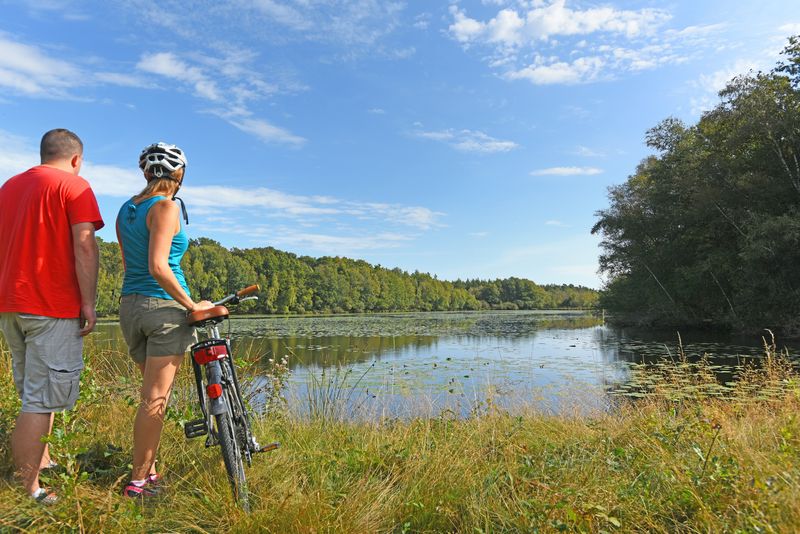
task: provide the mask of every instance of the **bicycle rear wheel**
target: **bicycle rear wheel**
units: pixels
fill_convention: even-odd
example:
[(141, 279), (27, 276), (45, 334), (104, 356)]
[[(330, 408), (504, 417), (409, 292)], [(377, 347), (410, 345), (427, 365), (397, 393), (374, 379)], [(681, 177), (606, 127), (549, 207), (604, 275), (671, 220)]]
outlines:
[(215, 415), (219, 443), (229, 481), (231, 485), (234, 498), (244, 511), (249, 512), (249, 495), (244, 470), (242, 452), (237, 441), (232, 418), (230, 412), (226, 410), (223, 414)]

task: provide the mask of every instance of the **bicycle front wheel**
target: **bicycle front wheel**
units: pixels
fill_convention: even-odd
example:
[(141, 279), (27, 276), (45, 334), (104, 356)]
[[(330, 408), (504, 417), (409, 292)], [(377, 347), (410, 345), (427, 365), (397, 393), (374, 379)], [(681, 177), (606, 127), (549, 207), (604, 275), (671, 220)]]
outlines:
[(233, 492), (234, 498), (245, 511), (249, 512), (249, 496), (245, 477), (242, 452), (237, 441), (232, 418), (229, 410), (223, 413), (215, 416), (219, 443), (227, 473)]

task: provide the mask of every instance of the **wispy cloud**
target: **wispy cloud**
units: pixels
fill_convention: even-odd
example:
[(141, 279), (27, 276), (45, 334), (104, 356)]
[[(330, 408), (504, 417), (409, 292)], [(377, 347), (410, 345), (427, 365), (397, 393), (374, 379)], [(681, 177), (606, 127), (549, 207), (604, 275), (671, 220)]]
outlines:
[(10, 93), (27, 97), (63, 100), (91, 100), (82, 89), (90, 88), (99, 85), (112, 85), (153, 89), (155, 84), (135, 74), (115, 72), (106, 70), (93, 71), (80, 63), (78, 59), (71, 61), (66, 61), (57, 56), (44, 45), (32, 45), (15, 40), (7, 34), (0, 32), (0, 88), (5, 88)]
[(191, 66), (171, 52), (161, 52), (143, 56), (135, 67), (144, 72), (158, 75), (175, 80), (192, 84), (196, 96), (213, 101), (220, 101), (220, 94), (215, 81), (209, 78), (199, 67)]
[(787, 37), (791, 35), (800, 35), (800, 21), (792, 22), (781, 25), (778, 30), (782, 36)]
[(585, 146), (579, 145), (570, 153), (583, 157), (595, 158), (596, 157), (605, 157), (605, 153)]
[(59, 59), (54, 58), (38, 47), (17, 42), (0, 33), (0, 87), (4, 87), (14, 93), (33, 97), (62, 98), (75, 98), (69, 93), (70, 89), (83, 83), (81, 70), (73, 64)]
[[(281, 246), (304, 249), (326, 254), (343, 254), (398, 247), (418, 238), (421, 232), (443, 227), (444, 213), (422, 206), (343, 199), (322, 195), (299, 195), (262, 187), (254, 188), (187, 184), (181, 191), (181, 196), (187, 203), (192, 220), (191, 229), (194, 235), (205, 232), (217, 235), (235, 234)], [(90, 183), (99, 197), (126, 198), (136, 194), (145, 184), (139, 169), (86, 161), (81, 173)], [(0, 130), (0, 186), (8, 178), (38, 164), (38, 153), (29, 139)]]
[(594, 167), (562, 166), (557, 167), (553, 167), (535, 170), (530, 173), (533, 176), (563, 176), (594, 175), (601, 174), (604, 170)]
[(155, 14), (148, 21), (151, 25), (166, 28), (189, 40), (199, 41), (198, 36), (221, 35), (246, 35), (258, 41), (279, 42), (308, 41), (328, 44), (336, 48), (332, 53), (341, 57), (365, 54), (382, 54), (391, 56), (393, 51), (381, 41), (402, 25), (401, 17), (406, 3), (398, 1), (364, 0), (263, 0), (224, 2), (209, 0), (199, 0), (189, 3), (179, 0), (138, 0), (134, 2), (120, 4), (122, 8)]
[(39, 154), (31, 147), (29, 142), (25, 138), (0, 130), (0, 184), (9, 178), (39, 163)]
[(662, 65), (680, 63), (695, 55), (700, 44), (708, 44), (709, 37), (720, 30), (720, 25), (694, 26), (679, 30), (663, 28), (673, 17), (667, 10), (650, 8), (635, 10), (617, 9), (609, 6), (569, 8), (567, 0), (537, 0), (504, 7), (489, 19), (481, 20), (469, 16), (466, 11), (456, 4), (450, 6), (451, 22), (448, 34), (467, 49), (477, 47), (490, 50), (486, 62), (503, 77), (510, 80), (527, 80), (538, 85), (586, 83), (614, 78), (623, 73), (652, 69)]
[(418, 131), (414, 134), (420, 138), (445, 143), (461, 151), (470, 152), (486, 153), (507, 152), (519, 147), (514, 141), (496, 139), (481, 131), (448, 129), (437, 131)]
[(741, 75), (751, 75), (759, 71), (764, 72), (768, 71), (774, 66), (787, 42), (787, 37), (800, 34), (800, 22), (791, 22), (782, 25), (775, 30), (774, 34), (764, 41), (760, 48), (749, 48), (741, 52), (738, 58), (730, 61), (717, 70), (702, 75), (688, 84), (693, 96), (690, 98), (691, 114), (699, 115), (712, 108), (719, 103), (718, 93), (734, 78)]
[(232, 118), (227, 121), (237, 128), (247, 133), (254, 135), (266, 143), (270, 143), (274, 142), (298, 146), (302, 145), (306, 142), (305, 138), (295, 135), (284, 129), (271, 124), (263, 119), (245, 117), (240, 119)]
[(85, 60), (94, 70), (75, 62), (70, 62), (54, 57), (41, 47), (15, 41), (6, 34), (0, 33), (0, 88), (17, 95), (35, 98), (89, 100), (86, 89), (99, 85), (112, 85), (149, 90), (164, 90), (175, 88), (189, 92), (202, 101), (210, 104), (211, 108), (199, 110), (218, 116), (233, 126), (265, 142), (301, 146), (307, 140), (256, 115), (251, 108), (253, 102), (266, 99), (278, 92), (292, 92), (305, 89), (301, 84), (284, 85), (267, 82), (253, 65), (256, 55), (249, 50), (223, 46), (219, 49), (220, 57), (214, 57), (193, 53), (182, 56), (174, 52), (164, 51), (141, 55), (133, 72), (117, 72), (104, 68), (102, 59)]
[(71, 0), (23, 0), (21, 1), (32, 14), (37, 15), (52, 16), (53, 12), (59, 15), (65, 20), (70, 21), (83, 21), (90, 20), (91, 16), (85, 10), (86, 6)]
[(195, 54), (179, 57), (175, 52), (159, 52), (143, 55), (136, 66), (139, 71), (160, 79), (165, 78), (171, 81), (170, 85), (178, 84), (179, 88), (188, 89), (197, 98), (209, 102), (212, 107), (206, 111), (219, 117), (238, 129), (254, 136), (266, 143), (276, 143), (298, 146), (305, 144), (305, 139), (262, 118), (256, 117), (251, 110), (251, 102), (265, 99), (278, 91), (278, 87), (264, 80), (250, 65), (256, 56), (246, 50), (234, 49), (223, 50), (225, 58), (221, 59)]

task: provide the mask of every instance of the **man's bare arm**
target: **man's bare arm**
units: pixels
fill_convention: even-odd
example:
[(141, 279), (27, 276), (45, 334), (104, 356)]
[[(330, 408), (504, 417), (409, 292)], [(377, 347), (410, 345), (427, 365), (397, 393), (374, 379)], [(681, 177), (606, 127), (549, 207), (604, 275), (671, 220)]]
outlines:
[(81, 328), (80, 333), (83, 337), (92, 331), (96, 323), (96, 300), (99, 263), (99, 252), (95, 236), (94, 223), (87, 223), (80, 223), (72, 225), (76, 274), (80, 290), (81, 300)]

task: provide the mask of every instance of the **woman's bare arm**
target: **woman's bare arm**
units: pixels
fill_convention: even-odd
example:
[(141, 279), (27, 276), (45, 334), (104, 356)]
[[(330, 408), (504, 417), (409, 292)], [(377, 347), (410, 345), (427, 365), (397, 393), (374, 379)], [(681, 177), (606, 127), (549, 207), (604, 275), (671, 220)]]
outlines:
[[(148, 265), (150, 273), (159, 284), (174, 300), (191, 312), (199, 306), (185, 292), (172, 271), (168, 263), (169, 254), (173, 238), (180, 229), (179, 214), (179, 209), (175, 202), (170, 200), (163, 200), (154, 204), (149, 211), (147, 219), (148, 228), (150, 232), (149, 247), (149, 258)], [(210, 303), (202, 302), (200, 308), (208, 307)]]

